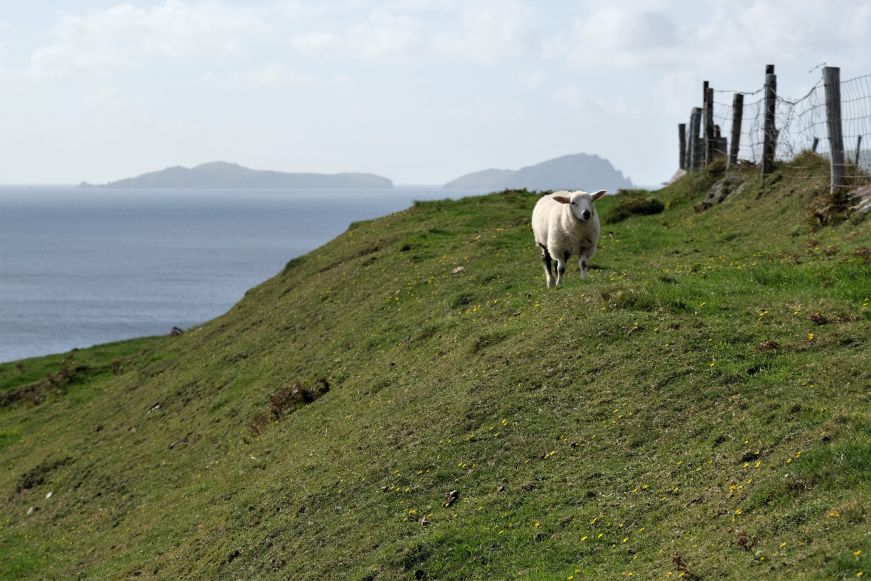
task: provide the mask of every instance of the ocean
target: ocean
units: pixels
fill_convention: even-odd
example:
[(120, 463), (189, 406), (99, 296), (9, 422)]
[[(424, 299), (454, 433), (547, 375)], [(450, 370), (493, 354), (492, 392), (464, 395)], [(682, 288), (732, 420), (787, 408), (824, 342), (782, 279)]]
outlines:
[(167, 334), (176, 326), (185, 329), (223, 314), (250, 288), (279, 272), (290, 259), (311, 251), (346, 230), (351, 222), (382, 216), (409, 207), (414, 200), (429, 200), (483, 193), (427, 187), (398, 187), (389, 190), (118, 190), (47, 187), (0, 187), (0, 363), (134, 337)]

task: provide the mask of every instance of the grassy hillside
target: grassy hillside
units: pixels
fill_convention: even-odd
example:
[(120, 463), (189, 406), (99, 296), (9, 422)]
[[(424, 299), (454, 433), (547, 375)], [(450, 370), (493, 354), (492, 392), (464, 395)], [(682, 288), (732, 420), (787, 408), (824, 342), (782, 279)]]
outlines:
[[(408, 211), (356, 225), (318, 251), (290, 262), (282, 273), (252, 290), (229, 313), (181, 336), (138, 340), (0, 366), (0, 577), (391, 579), (693, 577), (851, 577), (868, 570), (871, 437), (869, 394), (871, 383), (871, 219), (814, 230), (806, 223), (807, 208), (827, 185), (827, 177), (798, 182), (783, 179), (763, 190), (758, 182), (702, 214), (693, 210), (717, 176), (700, 173), (659, 192), (667, 210), (606, 225), (590, 278), (581, 282), (574, 267), (565, 287), (547, 290), (528, 222), (535, 197), (522, 191), (416, 205)], [(619, 201), (609, 197), (598, 205), (607, 216)]]

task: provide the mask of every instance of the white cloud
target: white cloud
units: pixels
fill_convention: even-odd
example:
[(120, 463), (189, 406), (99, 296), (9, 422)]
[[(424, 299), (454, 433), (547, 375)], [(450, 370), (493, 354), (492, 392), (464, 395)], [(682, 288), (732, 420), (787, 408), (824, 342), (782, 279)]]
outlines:
[(519, 0), (480, 0), (462, 5), (458, 30), (438, 33), (433, 40), (433, 50), (440, 55), (455, 58), (469, 59), (478, 62), (491, 63), (522, 54), (538, 54), (541, 44), (540, 36), (533, 24), (533, 14), (526, 4)]
[(310, 54), (330, 58), (354, 58), (373, 61), (408, 61), (425, 57), (491, 63), (524, 54), (537, 54), (541, 44), (538, 33), (532, 23), (534, 15), (523, 0), (477, 0), (469, 2), (457, 2), (453, 0), (397, 0), (377, 3), (360, 0), (356, 9), (369, 8), (368, 16), (360, 22), (343, 30), (332, 28), (300, 33), (291, 38), (292, 47)]
[(371, 15), (368, 21), (354, 28), (351, 32), (352, 42), (361, 52), (364, 57), (371, 59), (397, 59), (401, 60), (411, 57), (420, 49), (423, 32), (423, 28), (419, 21), (408, 16), (394, 15), (384, 12), (376, 12)]
[(532, 89), (540, 87), (543, 85), (548, 76), (547, 72), (540, 70), (526, 73), (521, 73), (519, 76), (520, 81), (526, 86)]
[[(641, 9), (629, 2), (615, 1), (606, 6), (594, 5), (578, 16), (571, 31), (555, 35), (547, 44), (547, 55), (583, 68), (599, 68), (603, 66), (634, 69), (652, 66), (700, 67), (709, 70), (734, 71), (771, 62), (779, 63), (808, 62), (811, 66), (825, 59), (847, 58), (871, 62), (871, 44), (867, 32), (871, 27), (871, 5), (862, 2), (859, 6), (848, 0), (833, 0), (823, 3), (813, 0), (718, 0), (702, 11), (669, 9), (664, 1), (657, 5), (648, 3)], [(856, 46), (865, 46), (864, 54), (856, 54)]]
[(344, 49), (346, 46), (340, 35), (329, 32), (313, 32), (298, 34), (291, 38), (291, 45), (295, 48), (304, 52), (326, 55), (337, 53)]
[(864, 46), (866, 50), (860, 52), (868, 53), (871, 46), (867, 32), (871, 27), (871, 6), (846, 0), (833, 0), (823, 3), (806, 0), (744, 0), (731, 4), (722, 3), (714, 12), (710, 21), (689, 31), (686, 46), (698, 48), (696, 55), (715, 65), (736, 66), (759, 65), (762, 61), (786, 63), (843, 56), (868, 62), (868, 57), (856, 52), (857, 46)]
[(119, 93), (118, 87), (114, 86), (105, 86), (99, 88), (85, 97), (85, 103), (88, 107), (102, 111), (107, 107), (116, 106), (120, 104)]
[(403, 61), (412, 59), (422, 49), (423, 27), (419, 21), (409, 16), (377, 10), (369, 14), (368, 18), (342, 33), (321, 31), (298, 34), (291, 39), (292, 46), (299, 50), (322, 57), (356, 58), (367, 60)]
[(553, 98), (556, 102), (586, 113), (603, 113), (611, 116), (623, 118), (639, 118), (643, 115), (638, 107), (629, 104), (625, 98), (621, 96), (614, 99), (603, 98), (599, 94), (589, 89), (585, 90), (575, 84), (557, 86), (553, 94)]
[(268, 24), (257, 12), (218, 1), (206, 0), (194, 2), (179, 0), (166, 0), (163, 4), (150, 8), (142, 8), (132, 4), (124, 4), (82, 15), (64, 14), (55, 28), (55, 43), (36, 50), (31, 57), (30, 73), (35, 78), (63, 77), (80, 70), (101, 71), (134, 63), (150, 57), (171, 57), (207, 51), (233, 52), (247, 39), (270, 30)]
[(547, 44), (547, 52), (550, 56), (567, 59), (570, 63), (584, 67), (612, 66), (621, 68), (642, 66), (646, 64), (673, 60), (680, 42), (679, 28), (664, 11), (640, 10), (629, 7), (609, 6), (591, 11), (575, 21), (572, 32), (568, 35), (557, 36)]
[(699, 100), (694, 97), (701, 97), (701, 87), (702, 80), (699, 74), (693, 71), (679, 70), (665, 74), (656, 90), (658, 102), (662, 104), (661, 112), (667, 115), (680, 117), (684, 116), (689, 117), (692, 106)]
[(258, 84), (271, 85), (289, 85), (310, 86), (316, 84), (319, 80), (313, 75), (297, 71), (282, 64), (273, 63), (260, 67), (238, 73), (235, 77), (240, 80)]

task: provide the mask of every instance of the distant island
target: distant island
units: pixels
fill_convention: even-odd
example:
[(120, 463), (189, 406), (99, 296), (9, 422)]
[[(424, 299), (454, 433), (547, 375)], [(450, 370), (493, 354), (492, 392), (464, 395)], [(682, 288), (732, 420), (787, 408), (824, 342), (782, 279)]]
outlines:
[(337, 188), (371, 188), (388, 189), (393, 187), (393, 183), (390, 179), (367, 173), (348, 173), (328, 174), (306, 173), (288, 173), (273, 171), (254, 170), (237, 164), (224, 162), (210, 162), (190, 168), (178, 166), (144, 174), (136, 177), (119, 180), (100, 186), (82, 183), (80, 187), (95, 187), (125, 189), (231, 189), (239, 188), (262, 189)]
[(444, 188), (461, 189), (481, 189), (498, 190), (510, 188), (524, 188), (534, 190), (582, 189), (589, 190), (607, 189), (611, 191), (632, 187), (632, 182), (619, 171), (615, 169), (609, 161), (598, 156), (580, 153), (553, 159), (517, 170), (489, 169), (464, 175), (445, 184)]

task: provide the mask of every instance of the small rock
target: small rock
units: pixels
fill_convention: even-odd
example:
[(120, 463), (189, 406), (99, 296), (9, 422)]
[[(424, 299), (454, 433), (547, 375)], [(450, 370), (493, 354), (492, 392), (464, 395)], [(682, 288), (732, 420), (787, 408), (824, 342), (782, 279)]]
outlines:
[(497, 492), (503, 492), (505, 489), (505, 485), (501, 485), (497, 488)]
[(420, 525), (423, 527), (425, 527), (429, 525), (430, 523), (429, 519), (425, 516), (420, 520)]
[(27, 515), (31, 515), (35, 513), (35, 512), (39, 510), (39, 508), (35, 506), (32, 506), (28, 509), (27, 514)]
[(709, 191), (705, 200), (696, 207), (696, 211), (704, 211), (715, 205), (722, 203), (732, 195), (742, 193), (746, 188), (749, 183), (744, 176), (740, 175), (727, 176), (716, 183)]
[(535, 533), (534, 541), (539, 542), (543, 541), (544, 537), (544, 533), (540, 531), (539, 531)]
[(458, 498), (459, 494), (458, 490), (453, 490), (448, 492), (445, 498), (445, 502), (443, 504), (444, 507), (450, 507)]
[(173, 442), (169, 445), (169, 448), (172, 449), (185, 445), (188, 443), (186, 438), (182, 438)]
[(850, 193), (850, 197), (854, 204), (852, 209), (861, 213), (867, 213), (871, 212), (871, 186), (864, 186)]
[(174, 337), (179, 336), (183, 334), (183, 330), (177, 326), (173, 326), (170, 333), (170, 336)]
[(465, 269), (465, 267), (461, 266), (456, 266), (451, 270), (451, 274), (458, 274), (464, 271)]
[(687, 175), (687, 171), (682, 169), (678, 169), (669, 181), (664, 185), (671, 185), (673, 184), (682, 178)]
[(46, 494), (45, 499), (48, 499), (52, 497), (53, 493), (53, 491), (50, 491)]

